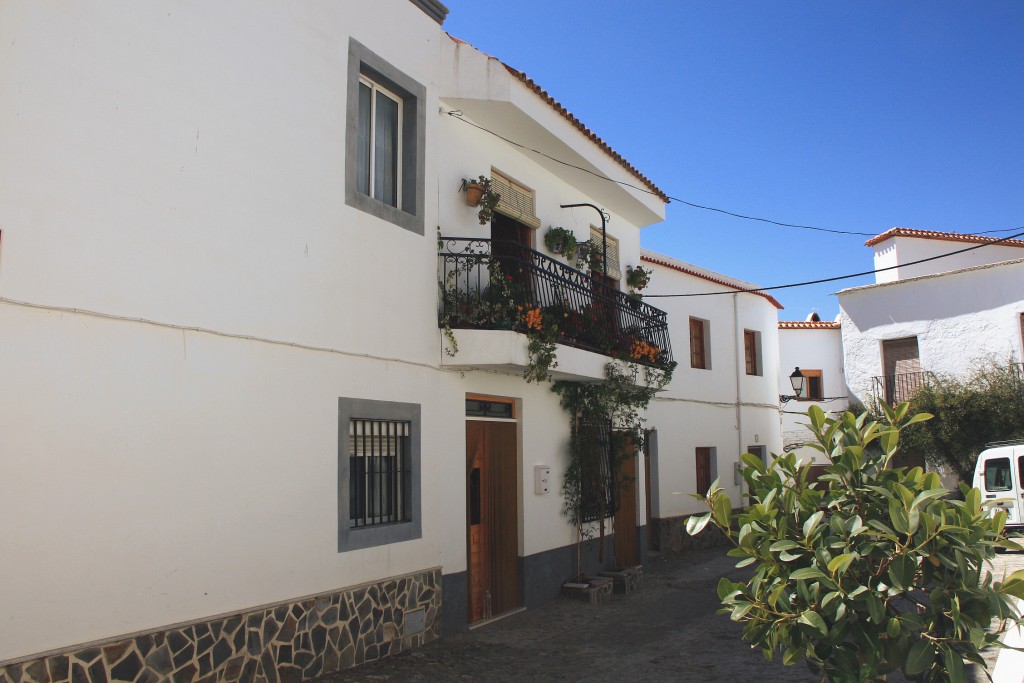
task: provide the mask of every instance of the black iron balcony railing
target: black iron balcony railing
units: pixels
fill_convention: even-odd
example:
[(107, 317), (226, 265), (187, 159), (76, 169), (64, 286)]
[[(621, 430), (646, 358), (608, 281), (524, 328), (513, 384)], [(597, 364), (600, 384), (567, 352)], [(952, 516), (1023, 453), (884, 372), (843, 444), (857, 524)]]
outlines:
[(933, 377), (932, 372), (913, 372), (879, 376), (873, 378), (875, 398), (892, 405), (907, 401), (921, 388), (930, 384)]
[(546, 327), (557, 331), (558, 343), (656, 367), (668, 367), (672, 360), (666, 313), (558, 261), (515, 242), (485, 239), (441, 238), (439, 244), (440, 326), (455, 329), (511, 330), (524, 333)]

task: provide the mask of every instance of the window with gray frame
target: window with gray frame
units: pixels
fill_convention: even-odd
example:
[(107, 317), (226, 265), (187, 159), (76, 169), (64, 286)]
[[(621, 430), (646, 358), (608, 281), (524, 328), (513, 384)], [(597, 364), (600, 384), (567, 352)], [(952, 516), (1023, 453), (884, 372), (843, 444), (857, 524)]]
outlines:
[(339, 508), (339, 552), (421, 538), (420, 501), (420, 405), (414, 404), (339, 397)]
[(351, 39), (349, 46), (345, 177), (345, 199), (347, 204), (418, 234), (424, 234), (425, 121), (426, 89), (358, 42)]

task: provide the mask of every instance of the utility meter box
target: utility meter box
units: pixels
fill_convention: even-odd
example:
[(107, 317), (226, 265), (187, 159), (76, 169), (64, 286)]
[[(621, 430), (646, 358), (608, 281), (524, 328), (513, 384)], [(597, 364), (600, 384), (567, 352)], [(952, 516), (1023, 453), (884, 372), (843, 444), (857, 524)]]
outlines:
[(537, 465), (534, 469), (535, 494), (542, 495), (549, 492), (550, 484), (551, 469), (549, 466)]

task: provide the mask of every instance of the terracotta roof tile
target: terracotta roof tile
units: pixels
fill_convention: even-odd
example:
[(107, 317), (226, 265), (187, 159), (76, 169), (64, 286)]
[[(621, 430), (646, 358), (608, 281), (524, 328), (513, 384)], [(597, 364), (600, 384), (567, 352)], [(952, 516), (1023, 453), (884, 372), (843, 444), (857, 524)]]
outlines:
[[(645, 254), (641, 254), (640, 260), (666, 267), (676, 271), (696, 277), (724, 286), (740, 291), (747, 291), (746, 289), (728, 281), (718, 278), (663, 260)], [(751, 291), (747, 292), (753, 294), (763, 297), (781, 311), (784, 307), (776, 299), (766, 292), (758, 291)]]
[[(986, 237), (970, 234), (942, 232), (899, 227), (895, 227), (866, 241), (864, 246), (873, 246), (888, 239), (896, 237), (908, 237), (924, 239), (940, 240), (964, 243), (985, 244), (997, 241), (1000, 238)], [(1001, 243), (1001, 246), (1024, 247), (1024, 240), (1008, 240)]]
[(840, 329), (840, 323), (828, 321), (778, 321), (778, 329)]

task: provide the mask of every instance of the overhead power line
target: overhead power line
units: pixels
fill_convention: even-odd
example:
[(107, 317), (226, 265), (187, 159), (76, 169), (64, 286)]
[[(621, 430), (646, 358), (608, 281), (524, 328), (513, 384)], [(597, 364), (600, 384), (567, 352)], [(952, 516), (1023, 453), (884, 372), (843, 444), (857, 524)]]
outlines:
[[(643, 298), (663, 298), (709, 296), (748, 292), (754, 293), (812, 285), (844, 280), (937, 260), (959, 254), (989, 246), (994, 246), (1024, 235), (1023, 231), (1007, 237), (942, 254), (897, 265), (850, 274), (809, 281), (772, 286), (716, 292), (689, 293), (673, 294), (645, 294)], [(1020, 226), (1015, 230), (1024, 230), (1024, 226)]]
[[(647, 294), (644, 298), (659, 298), (705, 296), (748, 292), (761, 292), (792, 288), (845, 280), (936, 260), (988, 246), (993, 246), (1024, 235), (1023, 231), (1007, 237), (943, 254), (898, 265), (816, 280), (765, 287), (716, 292), (669, 294)], [(645, 193), (657, 196), (656, 192), (644, 187), (611, 178), (605, 175), (571, 163), (503, 136), (498, 133), (464, 118), (460, 110), (451, 110), (444, 113), (452, 118), (482, 131), (516, 147), (532, 152), (564, 166), (578, 170), (604, 180)], [(782, 222), (760, 217), (750, 216), (718, 208), (698, 204), (666, 194), (669, 199), (694, 208), (715, 212), (746, 220), (762, 222), (778, 226), (848, 235), (875, 237), (876, 233), (857, 232)], [(984, 231), (974, 234), (984, 234), (1008, 232), (1016, 230), (1024, 230), (1024, 225), (1013, 228)]]

